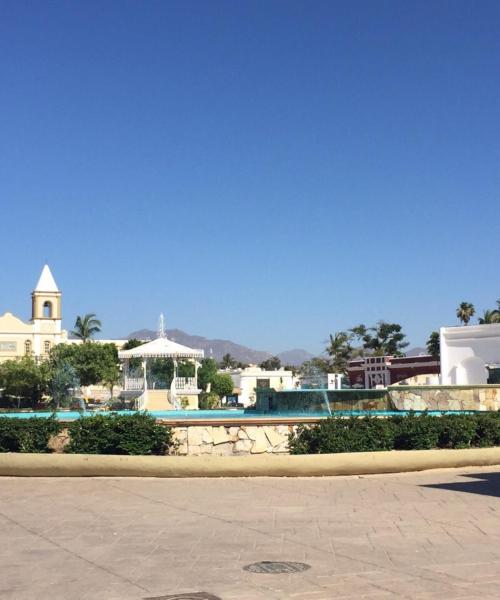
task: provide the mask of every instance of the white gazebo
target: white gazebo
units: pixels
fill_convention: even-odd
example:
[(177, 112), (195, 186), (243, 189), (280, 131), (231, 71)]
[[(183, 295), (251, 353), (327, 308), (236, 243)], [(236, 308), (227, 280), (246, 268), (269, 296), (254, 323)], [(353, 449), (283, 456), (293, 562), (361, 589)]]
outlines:
[[(201, 390), (198, 388), (197, 377), (199, 362), (204, 356), (203, 350), (193, 349), (168, 339), (161, 327), (159, 338), (128, 350), (119, 351), (118, 355), (123, 364), (124, 392), (141, 392), (137, 400), (137, 407), (141, 410), (161, 410), (180, 409), (184, 403), (186, 408), (198, 408), (198, 396)], [(151, 359), (173, 359), (174, 373), (169, 389), (158, 389), (153, 381), (148, 381), (148, 364)], [(178, 377), (178, 370), (179, 360), (194, 362), (195, 377)], [(142, 364), (142, 377), (129, 377), (129, 367), (131, 359), (140, 359)]]

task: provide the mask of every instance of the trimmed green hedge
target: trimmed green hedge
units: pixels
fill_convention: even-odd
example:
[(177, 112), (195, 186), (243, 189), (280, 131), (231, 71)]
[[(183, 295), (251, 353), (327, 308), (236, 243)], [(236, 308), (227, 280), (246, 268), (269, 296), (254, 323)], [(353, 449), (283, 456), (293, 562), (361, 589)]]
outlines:
[(70, 436), (70, 442), (64, 451), (69, 453), (135, 455), (166, 455), (175, 445), (171, 428), (158, 424), (152, 416), (144, 413), (136, 413), (131, 416), (112, 414), (83, 417), (68, 424), (61, 423), (54, 418), (29, 418), (25, 419), (0, 417), (0, 452), (16, 452), (39, 453), (52, 452), (47, 446), (50, 438), (60, 433), (62, 429), (67, 428)]
[(51, 437), (58, 434), (61, 429), (61, 424), (55, 419), (51, 417), (47, 418), (32, 418), (24, 419), (18, 418), (0, 417), (0, 452), (42, 453), (50, 452), (51, 451), (48, 447), (48, 443)]
[(84, 454), (144, 455), (163, 455), (168, 453), (175, 445), (171, 428), (158, 424), (153, 416), (144, 413), (137, 413), (130, 415), (107, 414), (81, 418), (70, 423), (68, 427), (70, 442), (64, 452)]
[(434, 416), (424, 415), (417, 416), (413, 415), (382, 418), (373, 417), (357, 418), (331, 417), (314, 426), (300, 425), (295, 433), (289, 435), (290, 453), (295, 454), (306, 454), (379, 451), (388, 450), (411, 450), (441, 448), (491, 447), (500, 445), (500, 413), (485, 413)]

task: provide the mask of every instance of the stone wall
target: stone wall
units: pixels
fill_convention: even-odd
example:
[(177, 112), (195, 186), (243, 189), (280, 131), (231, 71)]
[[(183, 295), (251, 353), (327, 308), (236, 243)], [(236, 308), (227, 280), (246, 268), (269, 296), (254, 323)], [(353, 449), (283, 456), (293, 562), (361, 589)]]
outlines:
[(281, 454), (288, 453), (288, 435), (297, 427), (290, 425), (262, 425), (258, 426), (246, 425), (187, 425), (187, 426), (173, 426), (174, 436), (178, 444), (177, 455), (195, 455), (208, 454), (222, 456), (273, 453)]
[[(219, 456), (261, 454), (265, 453), (288, 454), (288, 435), (296, 429), (297, 425), (263, 425), (259, 426), (241, 425), (222, 426), (200, 425), (172, 426), (174, 437), (178, 445), (175, 454), (180, 455), (195, 455), (210, 454)], [(70, 441), (68, 430), (64, 429), (57, 435), (52, 437), (49, 443), (49, 448), (55, 453), (63, 453), (65, 447)]]
[(495, 411), (500, 410), (500, 386), (489, 385), (491, 386), (473, 386), (463, 387), (455, 386), (451, 387), (447, 386), (417, 386), (413, 387), (401, 386), (388, 388), (391, 403), (396, 410), (466, 410)]

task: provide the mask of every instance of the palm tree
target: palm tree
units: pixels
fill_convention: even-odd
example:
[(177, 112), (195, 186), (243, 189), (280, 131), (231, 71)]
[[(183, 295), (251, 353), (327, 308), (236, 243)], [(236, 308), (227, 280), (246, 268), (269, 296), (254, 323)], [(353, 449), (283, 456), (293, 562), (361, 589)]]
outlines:
[(232, 369), (236, 367), (237, 361), (232, 357), (230, 353), (225, 353), (227, 354), (224, 354), (220, 363), (220, 367), (223, 369)]
[(479, 324), (487, 324), (500, 323), (500, 310), (496, 309), (490, 310), (486, 309), (488, 310), (484, 310), (483, 316), (478, 319)]
[(471, 318), (475, 313), (475, 309), (472, 303), (466, 302), (461, 302), (459, 306), (456, 311), (456, 314), (458, 318), (464, 325), (468, 325)]
[(71, 332), (72, 335), (81, 340), (85, 343), (91, 339), (93, 335), (101, 331), (101, 321), (97, 319), (95, 313), (90, 313), (83, 316), (85, 317), (77, 316), (75, 324), (75, 330)]
[(329, 336), (329, 344), (326, 349), (326, 353), (331, 357), (331, 367), (335, 373), (339, 373), (346, 374), (347, 372), (348, 364), (352, 354), (352, 348), (350, 343), (351, 339), (351, 335), (347, 332), (341, 331)]

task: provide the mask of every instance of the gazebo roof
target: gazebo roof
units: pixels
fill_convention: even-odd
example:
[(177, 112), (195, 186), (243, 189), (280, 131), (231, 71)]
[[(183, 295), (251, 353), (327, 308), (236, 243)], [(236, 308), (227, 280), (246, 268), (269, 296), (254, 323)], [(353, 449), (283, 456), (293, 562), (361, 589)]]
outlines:
[(183, 358), (200, 359), (204, 357), (204, 350), (197, 349), (193, 349), (175, 342), (164, 337), (163, 336), (132, 349), (119, 351), (118, 355), (120, 359), (141, 358)]

